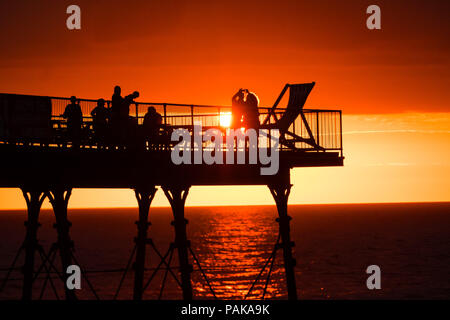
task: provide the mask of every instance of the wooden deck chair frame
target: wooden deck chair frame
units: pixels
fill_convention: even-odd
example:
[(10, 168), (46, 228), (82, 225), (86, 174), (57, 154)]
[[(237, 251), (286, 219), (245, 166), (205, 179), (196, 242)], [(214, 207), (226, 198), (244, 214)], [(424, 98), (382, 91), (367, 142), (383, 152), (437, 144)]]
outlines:
[[(303, 108), (306, 101), (316, 82), (300, 84), (286, 84), (262, 124), (262, 127), (276, 128), (280, 130), (280, 143), (290, 148), (295, 149), (295, 143), (302, 142), (309, 144), (316, 150), (324, 150), (324, 148), (318, 145), (303, 111)], [(278, 118), (275, 112), (280, 102), (288, 89), (290, 94), (289, 101), (285, 111), (291, 113), (292, 115), (288, 122), (284, 121), (283, 126), (281, 126), (280, 120), (284, 120), (285, 114)], [(292, 132), (289, 131), (289, 128), (299, 115), (300, 115), (308, 135), (308, 138), (301, 137)], [(292, 88), (301, 88), (305, 90), (303, 94), (304, 101), (296, 106), (294, 101), (292, 103)], [(275, 123), (269, 125), (271, 116), (273, 118)], [(286, 139), (286, 135), (290, 136), (293, 139)], [(304, 86), (308, 86), (306, 91)]]

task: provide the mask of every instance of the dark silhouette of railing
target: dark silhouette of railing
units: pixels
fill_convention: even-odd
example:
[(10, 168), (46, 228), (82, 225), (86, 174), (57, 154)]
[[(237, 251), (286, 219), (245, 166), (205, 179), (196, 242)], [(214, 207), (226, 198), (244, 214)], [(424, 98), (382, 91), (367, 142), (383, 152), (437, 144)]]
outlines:
[[(166, 136), (166, 142), (169, 142), (171, 132), (177, 128), (185, 128), (192, 132), (194, 124), (201, 123), (203, 132), (211, 128), (220, 128), (224, 133), (231, 120), (231, 106), (202, 105), (167, 103), (134, 102), (130, 107), (130, 114), (135, 120), (137, 125), (142, 125), (144, 116), (149, 106), (153, 107), (162, 115), (163, 123), (163, 131)], [(309, 109), (303, 109), (303, 113), (308, 124), (315, 142), (320, 148), (312, 146), (306, 142), (295, 142), (293, 150), (314, 152), (338, 151), (342, 156), (342, 114), (340, 110)], [(67, 146), (71, 144), (65, 137), (66, 121), (62, 116), (65, 108), (70, 102), (70, 98), (60, 97), (50, 97), (52, 107), (52, 136), (46, 141), (29, 139), (25, 142), (15, 138), (12, 143), (17, 144), (59, 146)], [(97, 148), (99, 142), (94, 139), (92, 124), (91, 112), (97, 104), (97, 100), (89, 99), (77, 99), (83, 114), (84, 137), (81, 141), (81, 147), (88, 148)], [(299, 117), (289, 126), (289, 131), (300, 137), (309, 136), (303, 118)], [(259, 109), (261, 123), (266, 119), (271, 108), (261, 107)], [(273, 127), (274, 123), (270, 116), (268, 123), (261, 128)], [(278, 107), (275, 113), (281, 116), (285, 109)], [(289, 149), (285, 144), (281, 143), (279, 149)], [(106, 108), (111, 107), (111, 100), (106, 101)], [(0, 142), (12, 142), (1, 137)], [(165, 148), (171, 148), (170, 143), (165, 143)]]
[[(130, 108), (130, 115), (134, 117), (138, 124), (142, 124), (147, 108), (151, 106), (155, 108), (157, 112), (161, 114), (163, 118), (163, 125), (172, 128), (185, 128), (192, 130), (193, 124), (200, 122), (204, 130), (208, 129), (212, 127), (225, 128), (231, 117), (231, 106), (202, 105), (167, 103), (158, 103), (136, 102)], [(338, 151), (342, 154), (342, 110), (309, 109), (304, 109), (303, 112), (312, 132), (314, 138), (318, 145), (325, 149), (321, 151)], [(64, 121), (60, 116), (64, 111), (65, 106), (69, 103), (70, 98), (51, 97), (53, 109), (53, 120), (59, 120), (61, 125)], [(79, 99), (79, 103), (81, 107), (86, 124), (91, 120), (90, 113), (97, 105), (97, 100), (87, 99)], [(290, 126), (289, 131), (299, 136), (306, 136), (307, 132), (302, 120), (299, 116)], [(307, 151), (320, 151), (303, 142), (296, 142), (295, 147), (300, 150)], [(265, 119), (271, 108), (261, 107), (259, 109), (261, 122)], [(278, 108), (276, 113), (281, 115), (285, 109), (283, 108)], [(111, 106), (111, 101), (106, 101), (107, 108)], [(269, 118), (269, 125), (274, 123), (272, 118)], [(280, 145), (282, 149), (286, 146)]]

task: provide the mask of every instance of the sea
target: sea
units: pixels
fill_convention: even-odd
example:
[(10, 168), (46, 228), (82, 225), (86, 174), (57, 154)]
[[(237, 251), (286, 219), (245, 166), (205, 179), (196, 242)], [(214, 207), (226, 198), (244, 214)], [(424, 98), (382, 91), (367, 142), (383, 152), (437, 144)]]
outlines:
[[(295, 274), (299, 299), (450, 299), (450, 203), (400, 203), (387, 204), (290, 205), (288, 209), (291, 220), (291, 237), (295, 244), (293, 250), (296, 261)], [(184, 212), (188, 221), (187, 230), (192, 249), (189, 258), (193, 266), (192, 279), (194, 299), (274, 299), (287, 299), (287, 294), (282, 249), (274, 250), (278, 235), (277, 212), (275, 206), (225, 206), (221, 207), (187, 207)], [(70, 232), (74, 245), (74, 258), (82, 273), (81, 288), (75, 292), (80, 299), (132, 300), (134, 276), (132, 255), (137, 228), (138, 209), (134, 208), (97, 209), (69, 209), (68, 215), (72, 225)], [(179, 270), (177, 249), (171, 250), (174, 239), (171, 208), (151, 208), (149, 215), (150, 226), (147, 234), (154, 244), (147, 247), (144, 299), (182, 299), (182, 293), (179, 284)], [(57, 240), (53, 213), (49, 210), (41, 210), (38, 235), (41, 253), (36, 253), (35, 270), (40, 270), (33, 285), (33, 299), (64, 299), (64, 285), (60, 277), (61, 268), (58, 252), (50, 256), (51, 245)], [(26, 210), (0, 211), (0, 288), (24, 239)], [(0, 293), (0, 300), (12, 300), (21, 298), (23, 255), (22, 250)], [(380, 289), (369, 289), (367, 268), (373, 265), (380, 267)], [(55, 268), (41, 261), (49, 255)], [(161, 256), (165, 257), (166, 264), (161, 263)]]

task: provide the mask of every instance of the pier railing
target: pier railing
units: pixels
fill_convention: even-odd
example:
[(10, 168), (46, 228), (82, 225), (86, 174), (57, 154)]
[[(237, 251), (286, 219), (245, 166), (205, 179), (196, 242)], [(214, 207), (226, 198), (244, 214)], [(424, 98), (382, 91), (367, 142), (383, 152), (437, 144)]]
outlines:
[[(281, 140), (280, 149), (290, 149), (294, 151), (316, 152), (337, 151), (342, 155), (342, 115), (341, 110), (303, 109), (302, 116), (298, 116), (285, 133), (286, 140)], [(163, 117), (163, 129), (166, 140), (170, 140), (170, 135), (173, 129), (182, 128), (192, 131), (195, 124), (201, 123), (202, 127), (202, 133), (211, 128), (219, 128), (224, 134), (231, 121), (231, 106), (200, 105), (167, 103), (157, 103), (137, 102), (130, 105), (130, 114), (134, 120), (136, 125), (141, 125), (148, 108), (153, 106)], [(70, 98), (56, 97), (44, 97), (51, 100), (52, 124), (53, 132), (44, 131), (43, 139), (29, 133), (27, 129), (18, 132), (27, 132), (26, 137), (21, 137), (21, 134), (11, 134), (11, 128), (0, 128), (0, 143), (28, 144), (67, 145), (67, 140), (65, 134), (66, 120), (61, 117), (66, 107), (70, 102)], [(78, 99), (83, 114), (86, 137), (82, 142), (82, 146), (97, 148), (98, 144), (92, 132), (92, 123), (91, 112), (97, 104), (97, 100), (87, 99)], [(271, 108), (259, 107), (260, 124), (267, 118)], [(269, 122), (262, 127), (262, 129), (277, 128), (274, 117), (269, 117)], [(286, 110), (278, 107), (275, 112), (276, 118), (280, 118)], [(28, 121), (32, 121), (29, 114), (25, 113), (26, 122), (22, 121), (22, 126)], [(111, 101), (106, 101), (106, 107), (111, 107)], [(166, 142), (165, 148), (170, 147)], [(5, 125), (0, 122), (0, 127)]]
[[(163, 116), (163, 123), (164, 127), (178, 128), (182, 127), (192, 130), (194, 124), (200, 122), (204, 130), (212, 127), (225, 128), (230, 124), (231, 118), (231, 106), (202, 105), (167, 103), (157, 103), (137, 102), (130, 105), (130, 115), (133, 116), (138, 124), (142, 124), (144, 116), (147, 111), (148, 107), (153, 107)], [(303, 113), (308, 124), (315, 142), (322, 149), (313, 148), (307, 142), (295, 142), (295, 148), (299, 150), (310, 151), (339, 151), (342, 156), (342, 112), (338, 110), (310, 109), (304, 109)], [(63, 113), (66, 106), (69, 102), (69, 98), (51, 97), (52, 105), (52, 114), (56, 119)], [(288, 131), (300, 137), (307, 137), (308, 133), (307, 129), (301, 116), (299, 116), (292, 124)], [(97, 104), (97, 100), (87, 99), (78, 99), (85, 119), (89, 121), (91, 112)], [(265, 119), (269, 112), (270, 108), (260, 107), (259, 110), (261, 123)], [(277, 108), (277, 112), (278, 118), (284, 112), (284, 108)], [(107, 107), (111, 107), (111, 101), (105, 101)], [(270, 117), (269, 125), (274, 124), (273, 117)], [(282, 144), (281, 149), (286, 148)]]

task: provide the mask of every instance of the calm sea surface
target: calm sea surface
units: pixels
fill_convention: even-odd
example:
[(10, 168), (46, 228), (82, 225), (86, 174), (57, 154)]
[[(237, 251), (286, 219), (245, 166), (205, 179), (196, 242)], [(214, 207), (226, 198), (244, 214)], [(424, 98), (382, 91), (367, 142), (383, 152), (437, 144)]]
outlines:
[[(294, 251), (297, 260), (296, 275), (299, 297), (303, 299), (450, 299), (450, 203), (425, 204), (312, 205), (290, 206), (289, 213), (292, 217), (292, 237), (296, 244)], [(186, 208), (186, 216), (189, 220), (188, 233), (193, 249), (217, 296), (226, 299), (243, 299), (270, 255), (278, 235), (278, 227), (275, 221), (277, 215), (275, 207), (265, 206), (219, 207)], [(71, 235), (76, 247), (75, 256), (101, 299), (113, 299), (133, 247), (136, 230), (137, 209), (84, 209), (68, 211), (72, 224)], [(2, 211), (0, 215), (0, 278), (4, 278), (6, 272), (23, 240), (25, 211)], [(174, 239), (171, 212), (167, 208), (151, 208), (149, 235), (163, 256)], [(267, 289), (266, 298), (286, 299), (282, 253), (278, 251)], [(57, 236), (52, 226), (54, 221), (51, 211), (42, 210), (40, 221), (39, 240), (47, 252)], [(0, 294), (0, 299), (16, 299), (20, 297), (21, 283), (21, 270), (15, 270), (5, 288)], [(197, 299), (212, 298), (211, 292), (198, 267), (191, 258), (194, 265), (193, 280), (194, 293)], [(373, 264), (379, 265), (382, 273), (382, 290), (371, 291), (366, 288), (366, 267)], [(158, 299), (165, 274), (165, 269), (157, 272), (145, 293), (146, 299)], [(182, 296), (172, 275), (168, 273), (161, 299), (178, 299)], [(132, 299), (133, 274), (132, 269), (126, 276), (118, 299)], [(160, 261), (156, 253), (149, 248), (146, 276), (147, 281)], [(249, 298), (261, 298), (267, 276), (267, 268)], [(94, 298), (85, 280), (78, 296), (85, 299)], [(39, 298), (45, 279), (45, 273), (35, 283), (34, 297)], [(49, 282), (42, 294), (45, 299), (56, 299)], [(62, 296), (62, 283), (52, 274), (53, 282), (60, 297)], [(176, 251), (171, 262), (174, 273), (178, 276)], [(24, 260), (20, 258), (17, 265), (21, 266)], [(54, 263), (59, 267), (58, 256)], [(41, 265), (38, 256), (36, 266)]]

